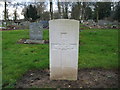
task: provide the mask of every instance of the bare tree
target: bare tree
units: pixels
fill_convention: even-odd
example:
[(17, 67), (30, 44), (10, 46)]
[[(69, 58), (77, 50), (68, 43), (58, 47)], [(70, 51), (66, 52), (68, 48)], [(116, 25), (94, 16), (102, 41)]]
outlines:
[(6, 22), (7, 12), (7, 4), (5, 0), (4, 6), (5, 5), (4, 15), (4, 19)]
[(78, 8), (78, 16), (79, 18), (77, 19), (81, 19), (80, 18), (81, 11), (80, 13), (81, 9), (81, 2), (77, 2)]
[(53, 18), (53, 4), (52, 0), (50, 0), (50, 16), (52, 20)]
[(7, 4), (6, 0), (5, 0), (4, 5), (4, 12), (3, 10), (4, 14), (4, 19), (6, 24), (4, 25), (7, 26), (7, 21), (9, 18), (8, 13)]
[(61, 12), (61, 17), (64, 18), (65, 9), (64, 6), (64, 2), (61, 2), (61, 7), (62, 5)]
[(63, 18), (61, 16), (61, 8), (59, 0), (58, 1), (57, 3), (58, 7), (59, 18)]
[(72, 3), (72, 5), (71, 18), (74, 19), (79, 20), (80, 19), (81, 11), (81, 2), (77, 2), (75, 3), (76, 2)]
[(18, 18), (17, 9), (15, 9), (13, 15), (14, 15), (13, 19), (15, 22)]
[(17, 14), (17, 10), (19, 5), (19, 3), (15, 3), (13, 6), (15, 9), (13, 15), (15, 16), (13, 17), (14, 21), (16, 21), (18, 16)]
[(85, 18), (85, 14), (86, 2), (83, 2), (82, 5), (82, 14), (81, 17), (83, 21)]
[(45, 8), (45, 2), (42, 2), (38, 3), (36, 7), (37, 7), (37, 11), (38, 15), (40, 18), (41, 19), (43, 19), (43, 15)]
[(68, 19), (68, 4), (70, 3), (66, 2), (65, 3), (65, 9), (64, 18)]

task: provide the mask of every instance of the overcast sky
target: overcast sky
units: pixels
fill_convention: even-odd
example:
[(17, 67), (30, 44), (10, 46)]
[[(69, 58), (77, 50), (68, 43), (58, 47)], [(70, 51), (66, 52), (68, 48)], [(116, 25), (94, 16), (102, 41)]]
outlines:
[[(0, 20), (5, 17), (2, 16), (4, 16), (4, 12), (3, 14), (4, 8), (4, 2), (0, 2), (0, 6), (1, 4), (0, 9)], [(12, 15), (15, 9), (16, 8), (11, 7), (13, 6), (8, 6), (7, 8), (9, 12), (10, 18), (11, 20), (13, 17), (13, 15)], [(23, 8), (19, 7), (18, 6), (17, 12), (21, 19), (25, 17), (22, 15), (21, 14)]]
[[(4, 14), (3, 12), (4, 10), (4, 2), (1, 2), (0, 0), (0, 19), (1, 21), (4, 17), (3, 18)], [(9, 10), (9, 16), (10, 14), (9, 19), (13, 19), (13, 15), (12, 14), (14, 13), (15, 7), (14, 8), (11, 6), (7, 6), (8, 12)], [(17, 12), (19, 16), (19, 19), (23, 19), (25, 17), (22, 15), (21, 14), (24, 7), (19, 6), (18, 8), (17, 6)], [(56, 10), (57, 6), (56, 5), (54, 0), (54, 2), (53, 9)], [(47, 12), (50, 8), (49, 7), (49, 3), (46, 8)], [(27, 1), (32, 1), (30, 0), (24, 0)], [(11, 3), (15, 3), (17, 2), (13, 2)], [(21, 0), (21, 1), (22, 1), (23, 0)], [(44, 1), (45, 1), (46, 0), (44, 0)]]
[[(18, 2), (25, 2), (23, 1), (28, 2), (41, 2), (39, 1), (43, 2), (42, 1), (44, 2), (49, 0), (6, 0), (7, 1), (14, 3), (17, 1)], [(5, 0), (1, 1), (3, 0), (1, 0), (0, 3), (0, 20), (4, 19), (3, 18), (4, 12), (3, 14), (4, 8), (4, 2), (2, 1), (5, 1)], [(16, 8), (11, 7), (13, 6), (8, 6), (7, 8), (9, 11), (10, 18), (8, 19), (13, 19), (13, 15), (12, 15), (15, 9)], [(21, 14), (23, 7), (21, 7), (19, 6), (17, 10), (18, 16), (19, 14), (19, 19), (23, 19), (25, 17), (22, 15)], [(78, 1), (96, 1), (98, 0), (58, 0), (60, 1), (64, 1), (62, 2), (67, 1), (73, 1), (71, 2), (75, 1), (73, 2)], [(56, 4), (55, 4), (57, 0), (51, 0), (54, 2), (53, 9), (55, 10), (57, 8)], [(111, 1), (116, 2), (120, 1), (120, 0), (113, 0)], [(105, 2), (103, 1), (108, 2), (108, 0), (100, 0), (99, 1), (102, 1)], [(48, 11), (49, 9), (49, 5), (46, 6), (48, 6), (47, 9)], [(109, 0), (109, 1), (110, 1), (111, 0)]]

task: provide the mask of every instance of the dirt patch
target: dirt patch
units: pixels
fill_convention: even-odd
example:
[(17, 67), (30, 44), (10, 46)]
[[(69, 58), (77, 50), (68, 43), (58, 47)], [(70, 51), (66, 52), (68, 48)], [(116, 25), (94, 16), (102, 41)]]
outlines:
[(18, 88), (28, 88), (32, 87), (31, 88), (35, 87), (40, 88), (117, 88), (119, 87), (118, 82), (118, 70), (114, 70), (98, 69), (79, 69), (78, 74), (78, 80), (74, 81), (62, 80), (50, 80), (49, 77), (49, 70), (47, 69), (43, 70), (30, 70), (25, 74), (23, 76), (16, 84), (15, 87)]
[(33, 42), (31, 41), (27, 42), (28, 39), (24, 38), (17, 41), (18, 44), (49, 44), (49, 40), (42, 40), (42, 42)]

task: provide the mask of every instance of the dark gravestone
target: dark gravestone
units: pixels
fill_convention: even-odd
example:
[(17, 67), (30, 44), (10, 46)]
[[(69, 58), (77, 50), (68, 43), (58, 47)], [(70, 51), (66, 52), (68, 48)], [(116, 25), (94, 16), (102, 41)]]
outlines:
[(98, 25), (104, 26), (107, 25), (112, 25), (112, 22), (107, 20), (98, 20)]
[(35, 22), (33, 23), (31, 23), (29, 28), (30, 30), (30, 40), (42, 40), (43, 36), (43, 28), (42, 24)]
[(49, 25), (48, 21), (40, 21), (40, 22), (43, 26), (43, 28), (48, 28), (49, 26)]
[(31, 43), (36, 44), (43, 44), (44, 42), (45, 41), (41, 39), (43, 39), (43, 25), (39, 23), (35, 22), (33, 23), (31, 23), (29, 27), (30, 31), (29, 30), (30, 38), (31, 39), (27, 39), (24, 43), (28, 43), (33, 44)]

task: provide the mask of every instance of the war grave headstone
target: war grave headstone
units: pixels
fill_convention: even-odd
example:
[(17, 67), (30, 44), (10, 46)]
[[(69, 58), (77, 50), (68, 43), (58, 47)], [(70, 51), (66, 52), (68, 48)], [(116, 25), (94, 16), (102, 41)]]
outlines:
[(75, 20), (63, 19), (57, 19), (55, 20), (50, 20), (49, 23), (49, 37), (50, 41), (49, 45), (50, 49), (50, 80), (77, 80), (78, 64), (78, 58), (79, 42), (79, 21)]

